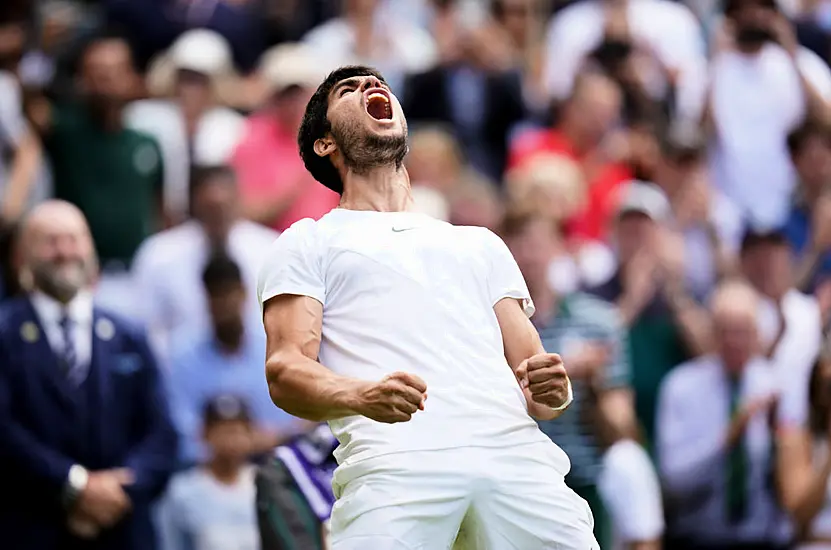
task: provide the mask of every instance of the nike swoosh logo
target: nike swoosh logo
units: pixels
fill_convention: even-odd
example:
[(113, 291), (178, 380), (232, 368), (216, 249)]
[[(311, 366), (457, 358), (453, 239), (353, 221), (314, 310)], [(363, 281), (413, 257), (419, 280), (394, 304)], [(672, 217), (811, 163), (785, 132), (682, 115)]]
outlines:
[(393, 227), (392, 230), (394, 232), (401, 232), (408, 231), (414, 229), (414, 227), (410, 227), (400, 228)]

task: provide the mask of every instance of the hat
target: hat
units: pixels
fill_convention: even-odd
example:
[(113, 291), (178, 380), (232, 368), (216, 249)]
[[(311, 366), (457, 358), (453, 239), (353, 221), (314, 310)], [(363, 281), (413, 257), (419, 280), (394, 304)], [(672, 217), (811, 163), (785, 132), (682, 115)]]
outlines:
[(293, 86), (315, 89), (327, 75), (322, 69), (324, 64), (308, 46), (296, 43), (286, 43), (274, 47), (266, 51), (260, 59), (259, 72), (262, 77), (269, 92), (274, 93), (282, 91)]
[(245, 400), (235, 395), (224, 394), (210, 398), (206, 403), (204, 409), (204, 422), (206, 426), (219, 422), (230, 421), (240, 421), (249, 422), (251, 419), (249, 408)]
[(662, 190), (654, 184), (638, 180), (632, 180), (625, 187), (622, 200), (618, 207), (618, 216), (619, 218), (626, 214), (635, 213), (639, 213), (645, 215), (655, 221), (663, 221), (670, 215), (670, 207), (668, 199)]

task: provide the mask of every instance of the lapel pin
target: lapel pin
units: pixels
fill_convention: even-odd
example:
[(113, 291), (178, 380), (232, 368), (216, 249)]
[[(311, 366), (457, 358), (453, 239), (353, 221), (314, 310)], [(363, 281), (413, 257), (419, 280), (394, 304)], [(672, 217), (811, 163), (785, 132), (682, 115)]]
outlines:
[(102, 340), (108, 341), (113, 337), (115, 332), (115, 328), (112, 322), (109, 319), (103, 318), (98, 320), (95, 326), (95, 332), (98, 337)]
[(21, 337), (25, 342), (30, 343), (35, 343), (39, 338), (39, 330), (37, 326), (34, 322), (26, 321), (21, 326), (20, 333)]

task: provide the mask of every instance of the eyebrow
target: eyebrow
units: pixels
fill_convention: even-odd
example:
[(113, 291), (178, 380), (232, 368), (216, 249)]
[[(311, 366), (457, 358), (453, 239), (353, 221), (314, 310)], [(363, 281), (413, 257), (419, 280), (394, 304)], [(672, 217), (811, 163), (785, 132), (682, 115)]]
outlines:
[(342, 88), (346, 86), (357, 86), (359, 79), (358, 77), (351, 77), (337, 83), (332, 90), (331, 94), (334, 95)]

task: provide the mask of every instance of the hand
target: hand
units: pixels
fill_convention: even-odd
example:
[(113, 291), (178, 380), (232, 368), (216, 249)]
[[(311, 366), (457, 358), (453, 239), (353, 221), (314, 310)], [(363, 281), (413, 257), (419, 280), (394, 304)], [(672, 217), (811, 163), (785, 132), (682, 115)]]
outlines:
[(569, 384), (567, 374), (562, 359), (558, 354), (540, 353), (529, 358), (522, 362), (518, 368), (516, 374), (521, 386), (528, 389), (534, 402), (554, 408), (562, 406), (567, 401)]
[(684, 244), (683, 236), (678, 233), (664, 229), (659, 233), (657, 241), (657, 259), (663, 282), (679, 281), (683, 280), (685, 268), (684, 255)]
[(710, 224), (711, 194), (710, 187), (706, 175), (702, 170), (686, 182), (680, 196), (680, 201), (676, 218), (680, 226), (684, 227), (693, 224)]
[(750, 420), (758, 414), (770, 410), (778, 400), (778, 395), (770, 395), (757, 398), (744, 405), (732, 420), (728, 430), (727, 443), (728, 447), (734, 446), (741, 438)]
[(818, 252), (823, 252), (831, 247), (831, 195), (825, 194), (818, 199), (812, 210), (811, 235), (811, 243), (814, 250)]
[(86, 487), (79, 497), (76, 510), (81, 516), (85, 516), (92, 520), (101, 527), (109, 527), (117, 523), (126, 512), (130, 510), (131, 504), (129, 498), (124, 491), (123, 487), (132, 484), (134, 476), (130, 470), (124, 469), (116, 469), (95, 472), (91, 472)]
[(85, 516), (76, 510), (68, 517), (67, 526), (70, 532), (76, 537), (88, 540), (96, 539), (100, 532), (100, 527), (95, 521), (90, 518)]
[(626, 297), (636, 303), (643, 305), (649, 302), (655, 294), (657, 287), (657, 274), (658, 262), (653, 250), (641, 250), (637, 254), (626, 266), (622, 275), (623, 292)]
[(608, 363), (611, 355), (609, 348), (600, 342), (593, 342), (582, 345), (578, 352), (571, 354), (570, 352), (566, 360), (568, 367), (568, 372), (570, 377), (576, 379), (591, 379), (603, 371), (603, 370)]
[(427, 397), (427, 387), (425, 382), (417, 376), (402, 372), (396, 372), (385, 377), (380, 382), (366, 384), (359, 392), (357, 399), (358, 404), (355, 408), (358, 413), (373, 420), (384, 423), (393, 423), (409, 421), (414, 413), (420, 410), (424, 410), (424, 403)]
[(797, 52), (799, 46), (793, 26), (787, 18), (787, 17), (780, 13), (774, 13), (771, 25), (771, 30), (778, 44), (784, 48), (789, 55), (794, 56)]

